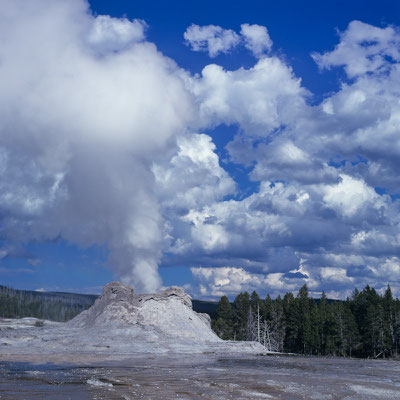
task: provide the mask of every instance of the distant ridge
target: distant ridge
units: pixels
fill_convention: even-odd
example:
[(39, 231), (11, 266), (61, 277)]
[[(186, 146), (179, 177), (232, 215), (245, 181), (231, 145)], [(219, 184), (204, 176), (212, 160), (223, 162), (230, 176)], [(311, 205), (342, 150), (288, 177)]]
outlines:
[[(46, 292), (27, 290), (14, 289), (0, 284), (0, 300), (2, 300), (0, 306), (0, 317), (6, 318), (29, 317), (34, 317), (42, 319), (46, 319), (64, 322), (74, 317), (82, 311), (93, 305), (96, 300), (100, 297), (99, 295), (62, 292)], [(208, 314), (212, 319), (216, 319), (217, 302), (197, 300), (192, 300), (193, 309), (195, 312)], [(42, 312), (46, 307), (38, 307), (39, 304), (45, 305), (47, 302), (49, 307), (53, 303), (60, 303), (69, 310), (66, 314), (68, 318), (58, 318), (54, 315), (46, 315)]]

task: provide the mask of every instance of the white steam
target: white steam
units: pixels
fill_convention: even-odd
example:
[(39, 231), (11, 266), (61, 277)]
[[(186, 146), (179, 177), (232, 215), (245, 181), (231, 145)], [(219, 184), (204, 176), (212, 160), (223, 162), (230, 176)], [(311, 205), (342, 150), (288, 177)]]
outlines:
[(174, 146), (176, 136), (183, 132), (191, 115), (191, 101), (184, 88), (176, 65), (157, 51), (154, 45), (144, 41), (145, 23), (101, 16), (92, 17), (84, 0), (14, 0), (0, 2), (0, 237), (12, 240), (52, 239), (60, 236), (79, 245), (106, 244), (110, 251), (110, 262), (114, 270), (123, 280), (141, 291), (154, 291), (161, 283), (157, 270), (163, 242), (163, 225), (154, 191), (152, 163)]

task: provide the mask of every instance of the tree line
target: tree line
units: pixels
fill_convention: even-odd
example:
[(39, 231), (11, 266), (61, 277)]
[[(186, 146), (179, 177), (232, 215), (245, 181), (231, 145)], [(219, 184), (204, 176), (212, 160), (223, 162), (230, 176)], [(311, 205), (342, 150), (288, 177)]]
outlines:
[(327, 299), (325, 293), (317, 300), (310, 297), (307, 286), (303, 285), (296, 296), (289, 292), (282, 297), (278, 296), (274, 301), (269, 295), (263, 301), (255, 291), (250, 295), (247, 291), (237, 295), (232, 304), (226, 296), (221, 297), (217, 310), (217, 317), (212, 322), (212, 328), (223, 340), (245, 340), (258, 341), (269, 350), (307, 354), (358, 357), (398, 357), (400, 346), (400, 301), (393, 296), (389, 285), (382, 296), (367, 285), (362, 291), (354, 290), (351, 297), (343, 301)]
[(21, 290), (15, 290), (11, 288), (0, 285), (0, 318), (12, 318), (35, 317), (40, 319), (44, 319), (62, 322), (68, 321), (84, 310), (90, 307), (98, 296), (90, 295), (85, 295), (65, 293), (44, 293)]

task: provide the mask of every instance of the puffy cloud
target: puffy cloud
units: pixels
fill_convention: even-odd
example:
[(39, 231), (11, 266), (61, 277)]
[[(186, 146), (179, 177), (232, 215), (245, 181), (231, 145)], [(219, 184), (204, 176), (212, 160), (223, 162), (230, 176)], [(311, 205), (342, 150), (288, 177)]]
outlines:
[(187, 45), (191, 47), (193, 51), (207, 51), (210, 57), (214, 57), (221, 53), (226, 53), (238, 45), (240, 38), (232, 29), (223, 29), (222, 27), (213, 25), (201, 26), (193, 24), (188, 27), (184, 35)]
[(371, 205), (378, 209), (384, 205), (384, 201), (380, 197), (373, 188), (367, 186), (364, 181), (357, 180), (346, 175), (341, 175), (341, 182), (335, 185), (328, 185), (323, 188), (324, 195), (323, 200), (327, 206), (333, 209), (343, 216), (350, 217), (357, 213), (361, 208), (367, 205)]
[(200, 51), (207, 52), (212, 59), (221, 53), (227, 53), (239, 45), (244, 45), (247, 49), (251, 51), (256, 58), (262, 57), (265, 53), (269, 51), (273, 44), (266, 27), (257, 24), (251, 25), (246, 23), (241, 25), (240, 35), (230, 29), (223, 29), (222, 27), (214, 25), (201, 26), (194, 24), (188, 27), (184, 34), (187, 45), (194, 51)]
[(111, 51), (119, 51), (124, 49), (136, 42), (143, 41), (145, 38), (145, 29), (147, 28), (147, 24), (141, 20), (135, 20), (131, 21), (125, 18), (118, 19), (105, 15), (99, 15), (94, 20), (90, 31), (87, 38), (88, 43), (94, 48), (101, 53), (107, 53)]
[[(399, 220), (396, 207), (387, 196), (380, 196), (363, 182), (343, 175), (337, 183), (305, 185), (263, 182), (259, 191), (244, 199), (216, 202), (212, 205), (179, 217), (180, 221), (188, 224), (188, 229), (179, 241), (179, 246), (170, 248), (177, 260), (190, 254), (186, 262), (193, 266), (203, 266), (193, 276), (203, 287), (202, 291), (217, 297), (224, 291), (233, 295), (236, 289), (245, 290), (267, 290), (273, 293), (292, 291), (306, 282), (316, 296), (324, 290), (338, 297), (348, 295), (355, 286), (362, 286), (372, 281), (378, 289), (386, 284), (383, 274), (390, 283), (394, 278), (381, 267), (387, 256), (397, 257)], [(226, 272), (223, 268), (243, 269), (243, 273), (230, 278), (229, 284), (219, 285), (213, 281)], [(272, 285), (266, 277), (279, 275), (279, 280)], [(247, 277), (255, 274), (255, 278), (247, 281)], [(382, 275), (375, 274), (375, 270), (382, 270)]]
[[(189, 26), (184, 37), (195, 51), (208, 51), (211, 57), (242, 44), (260, 58), (253, 67), (230, 71), (216, 64), (206, 65), (201, 74), (194, 76), (178, 67), (145, 39), (145, 22), (91, 15), (84, 0), (17, 1), (1, 4), (0, 34), (3, 39), (0, 49), (0, 238), (8, 244), (61, 237), (80, 245), (105, 244), (110, 251), (110, 264), (117, 275), (140, 290), (151, 291), (161, 285), (157, 264), (191, 266), (199, 294), (215, 296), (253, 289), (275, 293), (298, 289), (305, 282), (315, 294), (323, 290), (340, 297), (369, 282), (379, 289), (398, 276), (400, 235), (399, 202), (394, 195), (400, 191), (400, 143), (397, 136), (400, 130), (398, 28), (377, 28), (355, 21), (341, 34), (338, 46), (331, 52), (313, 56), (322, 68), (344, 66), (349, 78), (336, 93), (329, 93), (320, 104), (309, 105), (309, 93), (287, 63), (268, 52), (272, 44), (265, 27), (243, 24), (241, 34), (215, 26)], [(208, 132), (222, 124), (234, 126), (238, 133), (226, 147), (230, 170), (245, 167), (256, 189), (246, 197), (221, 163), (210, 135), (192, 132)], [(385, 187), (387, 195), (374, 188)]]
[(248, 272), (242, 268), (227, 267), (211, 268), (195, 267), (197, 268), (190, 268), (197, 285), (195, 290), (198, 290), (197, 294), (212, 297), (219, 297), (225, 295), (232, 297), (236, 296), (239, 292), (246, 291), (250, 292), (254, 290), (258, 291), (261, 296), (265, 296), (267, 292), (273, 295), (278, 294), (281, 288), (296, 290), (297, 288), (295, 283), (291, 283), (280, 273), (267, 274), (267, 275)]
[(245, 46), (257, 57), (260, 57), (272, 47), (272, 41), (269, 35), (266, 27), (255, 24), (253, 25), (245, 24), (241, 24), (241, 34), (245, 42)]
[(350, 282), (351, 284), (354, 282), (354, 278), (350, 277), (347, 276), (347, 270), (343, 268), (323, 267), (320, 272), (321, 276), (322, 279), (329, 282), (340, 282), (338, 283), (346, 282)]
[(397, 160), (400, 154), (398, 135), (400, 128), (400, 110), (398, 101), (400, 68), (399, 61), (400, 32), (397, 27), (378, 28), (354, 20), (340, 37), (340, 42), (333, 51), (314, 57), (319, 64), (324, 67), (343, 66), (348, 76), (352, 80), (343, 83), (341, 89), (336, 93), (327, 97), (321, 105), (322, 113), (310, 123), (303, 120), (300, 124), (302, 129), (307, 129), (313, 132), (319, 131), (319, 142), (312, 146), (310, 139), (307, 146), (313, 147), (313, 151), (341, 162), (345, 173), (361, 177), (372, 186), (384, 187), (393, 193), (399, 193), (400, 189), (399, 172)]
[[(274, 286), (282, 292), (306, 282), (315, 294), (323, 290), (338, 298), (348, 295), (352, 289), (369, 283), (380, 289), (389, 282), (397, 291), (396, 280), (400, 221), (398, 215), (398, 201), (385, 194), (378, 194), (374, 187), (384, 187), (391, 193), (399, 193), (400, 185), (397, 159), (399, 155), (398, 134), (400, 130), (398, 45), (399, 37), (397, 27), (377, 28), (355, 21), (340, 35), (340, 42), (333, 52), (313, 56), (321, 67), (343, 66), (349, 78), (336, 93), (327, 95), (321, 103), (313, 106), (307, 103), (308, 94), (290, 68), (279, 57), (265, 55), (253, 68), (228, 71), (214, 64), (205, 67), (201, 75), (189, 80), (188, 87), (197, 99), (201, 126), (236, 125), (239, 132), (226, 147), (232, 160), (249, 168), (250, 178), (259, 184), (259, 190), (245, 198), (216, 202), (190, 211), (177, 219), (187, 228), (179, 230), (179, 251), (173, 253), (195, 267), (202, 266), (194, 275), (206, 293), (233, 293), (237, 288), (269, 286), (261, 277), (281, 273)], [(256, 276), (252, 284), (246, 284), (247, 274)], [(244, 272), (234, 274), (229, 268), (238, 268)], [(212, 272), (206, 273), (204, 268), (210, 268)]]
[(400, 42), (398, 29), (393, 27), (380, 28), (358, 21), (352, 21), (345, 32), (340, 33), (340, 42), (333, 51), (322, 54), (315, 53), (312, 55), (314, 59), (321, 68), (330, 68), (333, 66), (344, 66), (347, 75), (351, 78), (370, 72), (387, 72), (388, 58), (396, 62), (400, 61), (400, 53), (399, 48)]
[(171, 158), (167, 158), (164, 162), (160, 162), (153, 165), (153, 171), (155, 176), (157, 189), (164, 208), (172, 207), (176, 207), (183, 212), (202, 207), (206, 205), (222, 199), (227, 195), (235, 193), (236, 187), (235, 183), (225, 170), (219, 164), (219, 159), (215, 151), (216, 148), (209, 135), (192, 133), (181, 137), (177, 141), (178, 149)]
[(201, 76), (196, 76), (188, 82), (189, 88), (199, 103), (200, 123), (204, 126), (215, 126), (223, 123), (227, 125), (238, 124), (250, 135), (257, 136), (266, 136), (283, 124), (292, 124), (300, 113), (304, 113), (307, 91), (301, 87), (300, 80), (295, 77), (290, 67), (286, 66), (278, 57), (267, 57), (259, 60), (253, 68), (247, 69), (241, 68), (234, 71), (226, 71), (220, 66), (213, 64), (206, 66), (203, 70)]
[[(339, 179), (339, 174), (337, 169), (329, 165), (322, 160), (308, 153), (308, 149), (303, 149), (290, 138), (281, 137), (276, 139), (269, 143), (259, 143), (253, 150), (253, 156), (256, 161), (254, 168), (251, 172), (251, 178), (258, 181), (265, 180), (289, 180), (293, 182), (298, 182), (306, 184), (317, 183), (337, 183)], [(237, 148), (236, 142), (240, 139), (237, 138), (227, 146), (231, 155), (234, 160), (240, 159), (240, 148)]]

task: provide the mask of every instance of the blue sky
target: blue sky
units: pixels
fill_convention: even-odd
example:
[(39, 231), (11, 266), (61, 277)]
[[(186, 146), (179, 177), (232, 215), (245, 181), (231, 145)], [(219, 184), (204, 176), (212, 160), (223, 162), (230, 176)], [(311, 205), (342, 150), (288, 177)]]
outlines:
[[(303, 84), (317, 96), (337, 89), (340, 83), (341, 71), (319, 73), (317, 66), (310, 57), (310, 53), (327, 51), (337, 44), (337, 30), (344, 31), (351, 20), (359, 20), (375, 26), (397, 25), (400, 14), (400, 5), (394, 0), (374, 1), (343, 1), (339, 0), (331, 1), (306, 0), (302, 2), (292, 0), (280, 1), (258, 1), (250, 0), (245, 3), (238, 1), (207, 1), (199, 3), (183, 1), (129, 2), (122, 0), (110, 1), (90, 1), (91, 8), (95, 13), (111, 15), (116, 17), (141, 18), (150, 25), (146, 36), (165, 54), (173, 59), (181, 66), (193, 72), (200, 72), (210, 61), (206, 54), (202, 53), (193, 54), (188, 47), (184, 45), (183, 33), (190, 24), (205, 25), (218, 25), (224, 28), (237, 30), (244, 22), (266, 26), (274, 42), (275, 50), (287, 59), (297, 75), (302, 78)], [(235, 51), (227, 56), (221, 55), (214, 60), (230, 69), (253, 66), (254, 60), (252, 56), (242, 51)]]
[(400, 119), (398, 73), (400, 37), (399, 24), (400, 5), (394, 1), (313, 1), (183, 2), (89, 1), (44, 0), (0, 5), (1, 36), (9, 39), (0, 48), (1, 103), (0, 146), (0, 283), (19, 288), (96, 293), (109, 281), (118, 278), (144, 292), (171, 285), (184, 286), (195, 298), (213, 298), (255, 288), (262, 296), (294, 291), (306, 282), (316, 297), (324, 290), (332, 297), (344, 298), (354, 287), (369, 284), (382, 290), (389, 282), (398, 296), (400, 287), (399, 152)]

